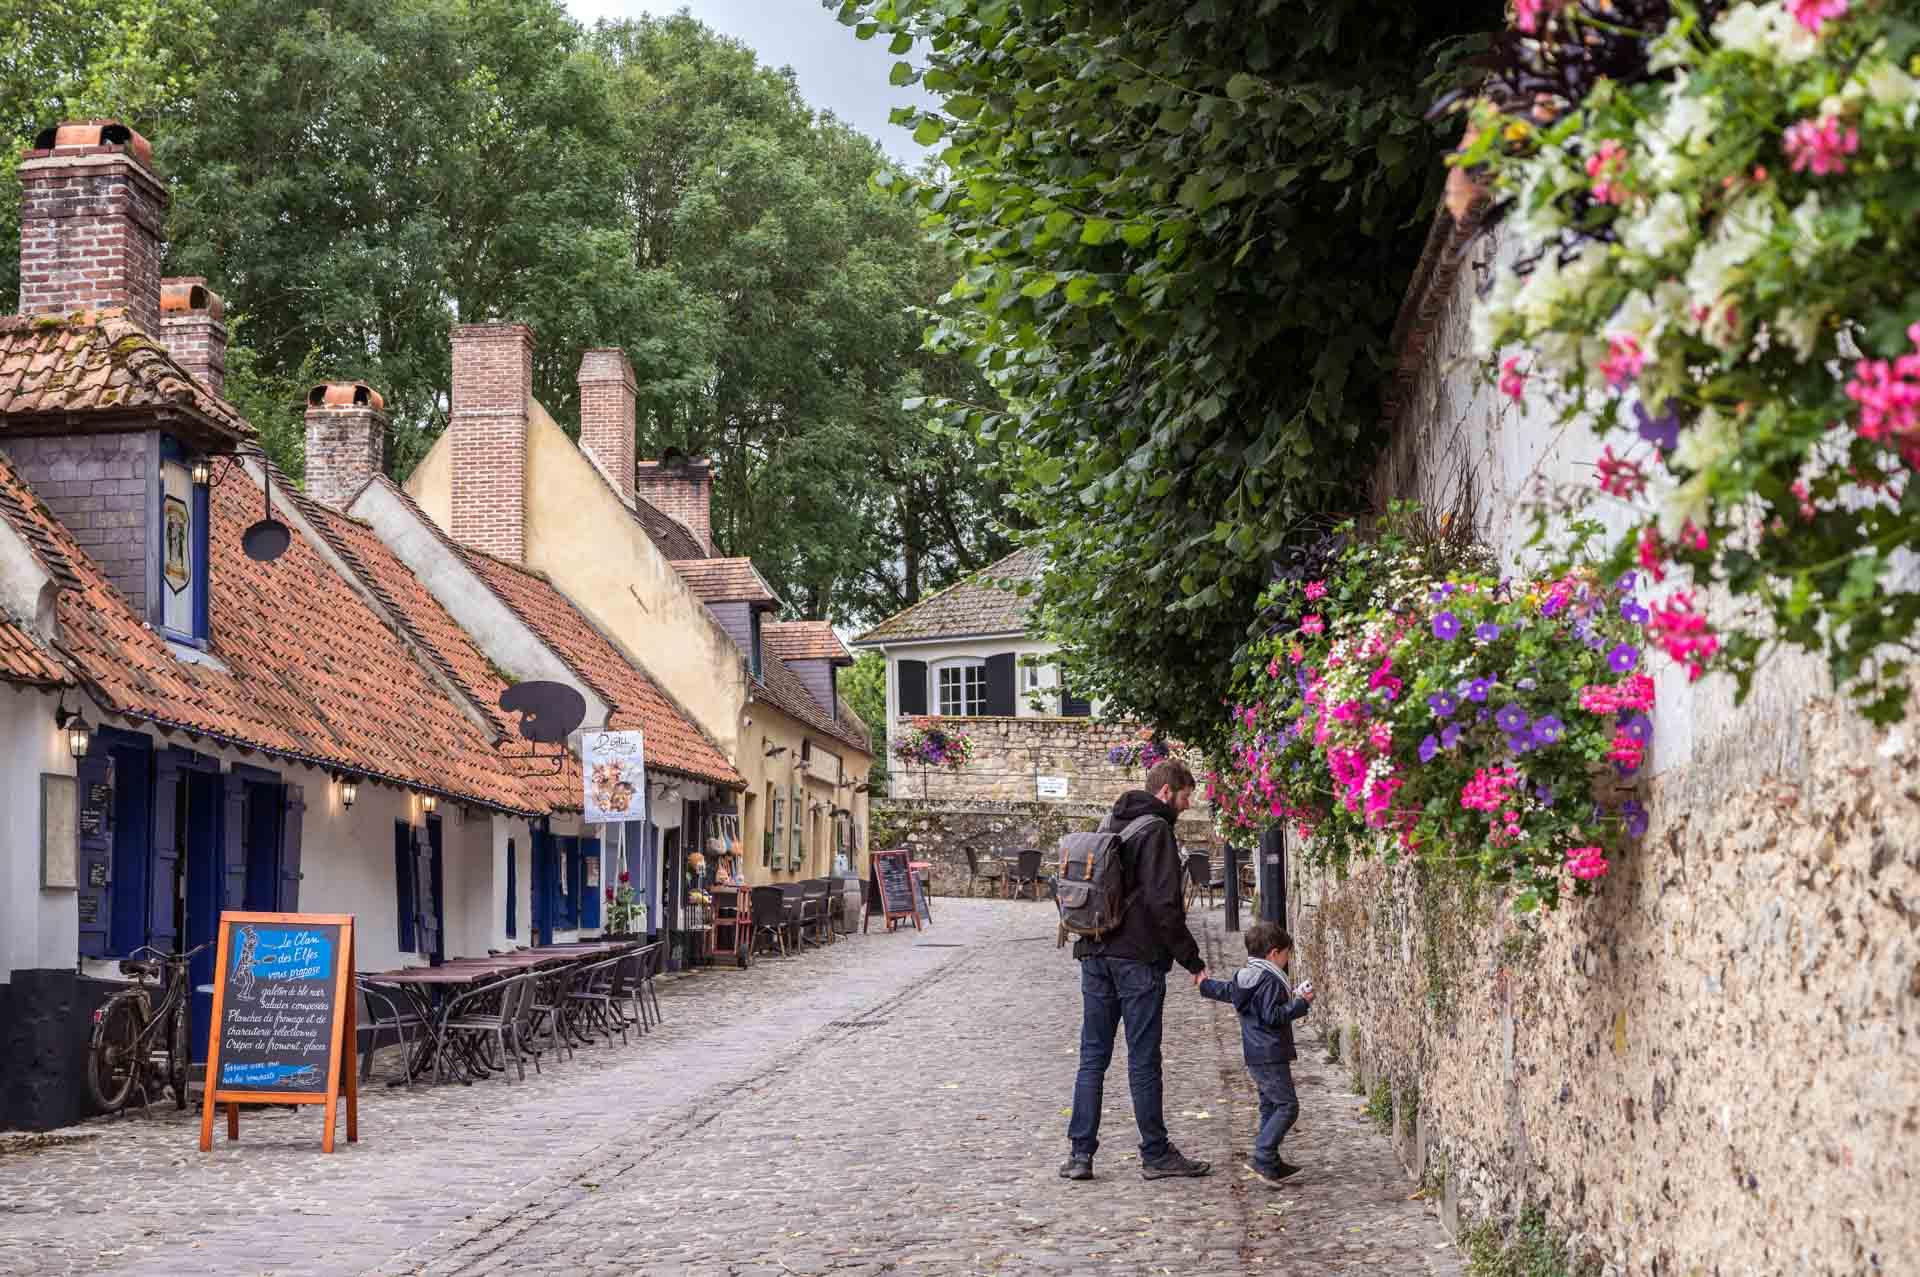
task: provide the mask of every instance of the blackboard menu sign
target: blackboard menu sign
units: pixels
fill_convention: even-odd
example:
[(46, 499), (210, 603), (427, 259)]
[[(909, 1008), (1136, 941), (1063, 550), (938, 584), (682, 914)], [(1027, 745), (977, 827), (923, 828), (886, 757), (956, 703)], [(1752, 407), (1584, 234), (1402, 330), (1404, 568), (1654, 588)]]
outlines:
[(866, 930), (867, 920), (876, 914), (882, 916), (889, 930), (901, 919), (911, 920), (917, 930), (920, 926), (918, 889), (908, 859), (908, 853), (903, 850), (876, 851), (871, 854), (866, 906), (863, 915), (862, 930)]
[(333, 1151), (335, 1106), (345, 1086), (349, 1143), (357, 1140), (357, 1097), (353, 968), (353, 921), (351, 916), (227, 912), (220, 919), (201, 1140), (202, 1151), (210, 1150), (215, 1104), (227, 1104), (229, 1140), (237, 1139), (239, 1103), (313, 1103), (325, 1105), (324, 1151)]

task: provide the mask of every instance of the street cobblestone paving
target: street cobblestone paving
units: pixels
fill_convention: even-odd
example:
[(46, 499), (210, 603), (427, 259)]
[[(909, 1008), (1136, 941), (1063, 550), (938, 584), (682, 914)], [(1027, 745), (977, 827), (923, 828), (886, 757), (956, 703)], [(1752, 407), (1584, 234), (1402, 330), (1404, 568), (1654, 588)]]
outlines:
[[(656, 1274), (1408, 1274), (1459, 1277), (1462, 1261), (1345, 1084), (1306, 1034), (1298, 1070), (1303, 1111), (1287, 1156), (1308, 1168), (1296, 1185), (1273, 1191), (1242, 1171), (1257, 1108), (1230, 1010), (1202, 1001), (1178, 970), (1169, 981), (1166, 1110), (1176, 1144), (1216, 1166), (1207, 1179), (1146, 1182), (1139, 1177), (1122, 1048), (1111, 1067), (1096, 1180), (1075, 1184), (1057, 1178), (1076, 1056), (1078, 1004), (1076, 964), (1056, 947), (1047, 903), (938, 899), (931, 931), (867, 935), (741, 972), (724, 968), (662, 983), (666, 1023), (632, 1046), (591, 1046), (519, 1082), (388, 1090), (377, 1081), (361, 1094), (361, 1143), (321, 1155), (317, 1111), (248, 1113), (239, 1143), (199, 1154), (195, 1113), (102, 1120), (44, 1139), (0, 1138), (0, 1274)], [(1210, 964), (1221, 973), (1243, 960), (1217, 909), (1192, 915)]]

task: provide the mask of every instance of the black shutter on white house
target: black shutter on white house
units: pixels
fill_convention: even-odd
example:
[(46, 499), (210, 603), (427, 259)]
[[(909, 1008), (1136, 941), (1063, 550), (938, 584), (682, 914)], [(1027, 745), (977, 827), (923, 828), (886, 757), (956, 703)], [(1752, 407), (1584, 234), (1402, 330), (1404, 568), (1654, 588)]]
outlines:
[(902, 659), (896, 663), (897, 698), (898, 712), (902, 715), (925, 715), (928, 711), (928, 691), (927, 666), (925, 662)]
[(1016, 677), (1016, 653), (990, 655), (985, 661), (985, 698), (984, 713), (988, 716), (1011, 716), (1015, 715)]

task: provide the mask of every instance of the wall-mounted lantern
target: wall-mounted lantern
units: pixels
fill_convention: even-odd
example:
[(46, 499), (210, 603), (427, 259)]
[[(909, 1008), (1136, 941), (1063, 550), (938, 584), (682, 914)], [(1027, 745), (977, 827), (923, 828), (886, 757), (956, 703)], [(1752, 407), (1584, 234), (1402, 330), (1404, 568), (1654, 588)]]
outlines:
[(421, 806), (424, 813), (432, 814), (437, 810), (438, 800), (437, 796), (432, 794), (421, 794)]
[(359, 781), (356, 777), (346, 774), (341, 774), (338, 778), (340, 796), (344, 808), (350, 811), (357, 799)]
[(63, 697), (55, 712), (56, 725), (65, 732), (70, 753), (76, 758), (86, 757), (91, 744), (91, 730), (80, 710), (67, 711)]

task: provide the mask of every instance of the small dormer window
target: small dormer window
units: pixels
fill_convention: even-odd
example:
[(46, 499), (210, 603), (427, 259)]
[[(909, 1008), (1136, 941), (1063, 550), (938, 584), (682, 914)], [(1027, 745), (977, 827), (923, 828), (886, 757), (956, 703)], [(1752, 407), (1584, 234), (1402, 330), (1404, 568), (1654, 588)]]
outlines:
[(169, 640), (205, 647), (208, 631), (208, 488), (195, 480), (194, 459), (173, 437), (162, 435), (157, 523), (153, 530), (152, 577), (155, 584), (151, 620)]

